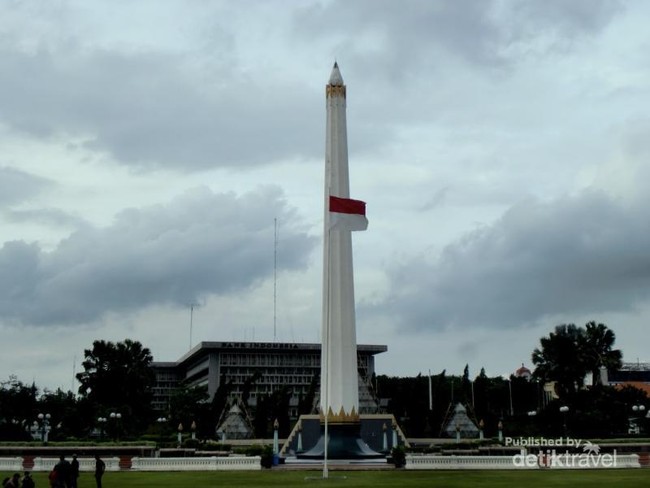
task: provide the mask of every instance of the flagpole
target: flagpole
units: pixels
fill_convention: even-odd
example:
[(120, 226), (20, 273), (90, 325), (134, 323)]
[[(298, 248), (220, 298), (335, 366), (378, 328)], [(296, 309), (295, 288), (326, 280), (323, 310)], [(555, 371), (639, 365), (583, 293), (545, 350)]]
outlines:
[(331, 251), (331, 237), (329, 215), (327, 218), (327, 266), (325, 271), (327, 274), (327, 293), (325, 321), (326, 350), (321, 352), (325, 354), (325, 386), (324, 413), (325, 417), (324, 422), (324, 452), (323, 479), (328, 479), (328, 446), (329, 442), (328, 424), (329, 402), (329, 394), (330, 387), (329, 376), (331, 340), (330, 333), (330, 295), (331, 293), (330, 274), (331, 263), (330, 265)]

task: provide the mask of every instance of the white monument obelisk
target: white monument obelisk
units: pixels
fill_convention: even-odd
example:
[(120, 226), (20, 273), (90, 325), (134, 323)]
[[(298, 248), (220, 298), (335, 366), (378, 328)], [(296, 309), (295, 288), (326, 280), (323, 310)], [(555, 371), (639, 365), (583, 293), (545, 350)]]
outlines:
[[(328, 417), (328, 421), (341, 422), (358, 421), (359, 403), (357, 368), (357, 353), (351, 231), (362, 229), (343, 225), (335, 227), (333, 219), (342, 215), (333, 213), (332, 196), (340, 203), (361, 202), (350, 200), (346, 115), (346, 89), (337, 63), (335, 63), (326, 89), (327, 120), (326, 135), (324, 249), (322, 350), (321, 365), (321, 412)], [(359, 217), (351, 211), (344, 216)], [(365, 221), (365, 205), (362, 216)]]
[(346, 113), (346, 89), (337, 64), (335, 62), (326, 89), (327, 122), (326, 133), (324, 247), (323, 298), (320, 411), (321, 415), (321, 435), (315, 446), (297, 456), (306, 459), (324, 459), (323, 476), (327, 477), (327, 457), (339, 459), (354, 459), (384, 457), (379, 453), (372, 451), (361, 437), (361, 420), (359, 414), (359, 401), (353, 265), (351, 231), (366, 229), (368, 224), (365, 215), (365, 202), (349, 199), (349, 182)]

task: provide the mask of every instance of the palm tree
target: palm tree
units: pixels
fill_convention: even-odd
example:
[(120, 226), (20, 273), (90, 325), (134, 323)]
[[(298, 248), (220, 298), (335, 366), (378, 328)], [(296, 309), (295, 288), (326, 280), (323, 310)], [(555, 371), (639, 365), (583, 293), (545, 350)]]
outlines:
[(601, 384), (600, 368), (604, 366), (608, 370), (618, 370), (621, 366), (622, 354), (620, 350), (613, 348), (615, 340), (615, 333), (604, 324), (591, 321), (586, 324), (585, 329), (580, 346), (588, 370), (591, 371), (593, 378), (593, 384)]
[(584, 385), (584, 378), (588, 370), (581, 346), (584, 341), (584, 329), (577, 327), (573, 324), (564, 324), (556, 326), (555, 331), (540, 339), (540, 348), (536, 348), (532, 355), (532, 362), (537, 366), (533, 375), (544, 381), (555, 381), (557, 393), (561, 397), (571, 396)]

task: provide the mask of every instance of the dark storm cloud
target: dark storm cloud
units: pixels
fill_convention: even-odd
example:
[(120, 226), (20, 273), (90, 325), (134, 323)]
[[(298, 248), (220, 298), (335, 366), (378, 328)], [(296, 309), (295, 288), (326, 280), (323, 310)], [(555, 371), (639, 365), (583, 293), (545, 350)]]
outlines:
[(611, 199), (601, 192), (586, 192), (576, 197), (566, 198), (549, 203), (530, 201), (513, 207), (496, 223), (466, 235), (463, 239), (447, 246), (437, 261), (432, 262), (425, 255), (390, 270), (391, 298), (376, 309), (391, 314), (401, 325), (416, 329), (479, 326), (498, 328), (524, 326), (548, 315), (626, 311), (650, 296), (650, 229), (647, 222), (647, 202), (631, 207)]
[[(280, 190), (268, 188), (238, 197), (231, 194), (215, 194), (203, 187), (174, 200), (170, 205), (126, 210), (117, 216), (113, 225), (103, 229), (85, 226), (65, 240), (51, 253), (44, 252), (36, 245), (18, 241), (5, 243), (0, 250), (0, 314), (5, 320), (25, 324), (74, 324), (93, 321), (102, 317), (105, 313), (130, 311), (156, 304), (174, 304), (185, 305), (210, 294), (227, 294), (239, 292), (256, 285), (273, 274), (273, 222), (276, 217), (285, 222), (297, 221), (296, 213), (285, 204)], [(284, 226), (282, 240), (282, 255), (277, 258), (283, 269), (298, 269), (305, 266), (315, 241), (296, 226)]]
[(623, 11), (624, 3), (618, 0), (547, 0), (543, 2), (529, 0), (521, 2), (512, 2), (511, 7), (520, 22), (520, 36), (525, 37), (525, 31), (539, 34), (545, 31), (554, 33), (559, 36), (569, 38), (576, 36), (594, 34), (605, 28), (614, 17)]
[(54, 183), (52, 181), (9, 167), (0, 167), (0, 207), (21, 202), (29, 199)]
[(337, 0), (324, 4), (305, 7), (296, 15), (295, 28), (300, 35), (312, 37), (316, 35), (338, 42), (339, 52), (354, 56), (355, 65), (361, 65), (365, 68), (382, 67), (389, 78), (400, 80), (402, 75), (410, 73), (422, 74), (423, 69), (435, 70), (442, 65), (440, 57), (446, 53), (472, 64), (492, 68), (510, 62), (508, 48), (517, 43), (533, 44), (538, 38), (552, 36), (551, 44), (566, 37), (573, 38), (593, 34), (604, 27), (621, 9), (618, 0), (583, 0), (539, 2), (532, 0), (517, 2), (500, 2), (493, 0), (429, 0), (402, 2), (387, 0), (366, 0), (354, 1)]
[(233, 70), (196, 77), (196, 67), (179, 55), (150, 52), (120, 53), (80, 47), (71, 43), (28, 53), (8, 47), (0, 48), (0, 107), (0, 123), (37, 137), (63, 136), (84, 139), (87, 147), (108, 153), (122, 163), (140, 167), (166, 167), (190, 169), (261, 165), (284, 157), (321, 154), (321, 98), (309, 93), (304, 86), (274, 84), (268, 79), (255, 83)]

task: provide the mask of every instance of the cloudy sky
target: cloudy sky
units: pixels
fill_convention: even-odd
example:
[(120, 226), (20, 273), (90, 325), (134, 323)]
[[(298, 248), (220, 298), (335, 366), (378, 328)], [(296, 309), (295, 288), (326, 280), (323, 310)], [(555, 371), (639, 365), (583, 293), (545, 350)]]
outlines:
[[(351, 194), (368, 202), (369, 230), (354, 234), (358, 342), (389, 346), (377, 359), (377, 372), (394, 376), (446, 371), (459, 374), (467, 362), (473, 375), (483, 366), (490, 375), (509, 373), (529, 359), (540, 338), (561, 323), (601, 320), (614, 330), (626, 361), (649, 360), (647, 323), (650, 316), (650, 115), (649, 3), (644, 1), (586, 0), (258, 1), (176, 0), (7, 0), (0, 5), (0, 380), (12, 374), (43, 387), (70, 389), (73, 375), (94, 339), (142, 341), (160, 361), (176, 360), (199, 340), (320, 342), (325, 104), (324, 88), (335, 59), (347, 84)], [(277, 272), (277, 305), (274, 323), (274, 268)], [(273, 263), (277, 221), (277, 268)]]

